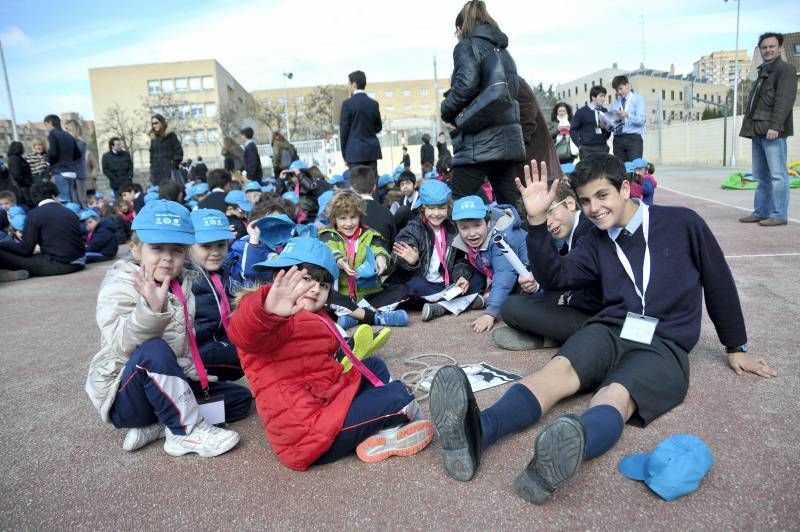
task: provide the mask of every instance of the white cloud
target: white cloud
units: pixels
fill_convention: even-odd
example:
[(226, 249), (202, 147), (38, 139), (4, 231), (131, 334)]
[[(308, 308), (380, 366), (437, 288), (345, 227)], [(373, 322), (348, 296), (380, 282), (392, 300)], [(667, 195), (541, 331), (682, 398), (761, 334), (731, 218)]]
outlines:
[(11, 49), (16, 48), (28, 48), (31, 44), (31, 40), (20, 27), (13, 26), (0, 33), (0, 41), (2, 41), (3, 47)]

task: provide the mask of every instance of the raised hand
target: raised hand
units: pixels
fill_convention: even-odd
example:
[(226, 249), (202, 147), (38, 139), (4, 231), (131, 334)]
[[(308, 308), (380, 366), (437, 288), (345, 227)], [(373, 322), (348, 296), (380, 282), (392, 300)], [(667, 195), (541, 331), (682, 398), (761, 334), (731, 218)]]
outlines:
[(538, 163), (534, 158), (529, 165), (524, 165), (524, 183), (519, 177), (515, 177), (515, 183), (522, 197), (527, 214), (528, 222), (532, 225), (539, 225), (546, 222), (546, 213), (555, 198), (559, 180), (555, 179), (549, 189), (547, 185), (548, 176), (546, 162)]
[(154, 312), (162, 312), (166, 299), (166, 295), (169, 290), (171, 279), (166, 275), (160, 284), (160, 286), (154, 278), (155, 266), (149, 266), (141, 265), (139, 269), (133, 274), (134, 280), (134, 287), (137, 292), (143, 296), (149, 308)]
[(399, 257), (406, 261), (410, 266), (415, 266), (419, 259), (419, 251), (414, 247), (402, 242), (396, 242), (393, 246), (393, 252)]
[(260, 242), (260, 229), (256, 224), (255, 220), (247, 224), (246, 229), (249, 236), (249, 243), (252, 245), (258, 245)]
[(382, 275), (387, 270), (388, 266), (387, 261), (385, 256), (381, 255), (375, 258), (376, 271), (378, 275)]
[(305, 269), (299, 271), (297, 266), (293, 266), (288, 270), (281, 270), (275, 277), (269, 292), (265, 300), (264, 307), (265, 311), (282, 317), (289, 317), (294, 315), (301, 311), (304, 307), (301, 299), (313, 285), (314, 281), (305, 279), (307, 273)]

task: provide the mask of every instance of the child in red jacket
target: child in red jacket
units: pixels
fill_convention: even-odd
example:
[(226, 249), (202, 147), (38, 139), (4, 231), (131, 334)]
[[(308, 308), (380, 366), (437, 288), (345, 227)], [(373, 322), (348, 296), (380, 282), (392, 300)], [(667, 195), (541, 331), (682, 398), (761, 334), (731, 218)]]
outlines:
[(432, 426), (429, 420), (413, 421), (419, 411), (414, 398), (399, 381), (390, 381), (388, 369), (382, 360), (374, 356), (360, 362), (355, 358), (353, 371), (346, 372), (334, 356), (339, 348), (350, 351), (325, 309), (334, 277), (339, 275), (331, 250), (318, 240), (307, 237), (291, 238), (278, 257), (262, 263), (256, 267), (281, 269), (275, 276), (272, 285), (260, 287), (243, 296), (231, 320), (229, 336), (237, 347), (242, 366), (254, 392), (257, 409), (272, 447), (282, 464), (296, 470), (305, 470), (312, 465), (332, 462), (356, 450), (361, 460), (369, 462), (382, 460), (392, 455), (411, 455), (423, 449), (432, 440)]

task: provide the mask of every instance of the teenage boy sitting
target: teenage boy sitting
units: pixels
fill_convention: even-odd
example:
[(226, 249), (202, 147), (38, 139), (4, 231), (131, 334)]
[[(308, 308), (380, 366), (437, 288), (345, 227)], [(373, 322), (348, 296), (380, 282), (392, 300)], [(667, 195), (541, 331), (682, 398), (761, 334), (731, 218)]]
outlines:
[(531, 426), (562, 399), (580, 392), (594, 392), (588, 408), (581, 416), (562, 415), (542, 430), (536, 438), (533, 459), (514, 481), (515, 492), (528, 501), (539, 505), (576, 474), (581, 463), (609, 451), (622, 434), (624, 423), (629, 420), (645, 425), (682, 402), (688, 389), (689, 365), (688, 355), (700, 336), (703, 294), (708, 313), (727, 352), (728, 364), (738, 375), (748, 371), (767, 378), (776, 375), (763, 358), (748, 356), (744, 321), (734, 280), (718, 243), (704, 221), (694, 212), (682, 207), (647, 206), (630, 199), (630, 188), (622, 163), (612, 156), (602, 155), (578, 165), (571, 179), (583, 211), (596, 226), (570, 254), (560, 257), (551, 244), (546, 224), (547, 212), (555, 199), (558, 179), (548, 188), (546, 164), (525, 167), (525, 182), (516, 181), (526, 209), (529, 224), (528, 251), (539, 281), (547, 289), (579, 289), (599, 282), (607, 306), (565, 342), (556, 356), (541, 369), (511, 387), (499, 401), (483, 412), (478, 409), (466, 375), (458, 366), (447, 366), (436, 372), (430, 392), (430, 412), (440, 435), (445, 468), (452, 477), (466, 482), (476, 472), (482, 451), (501, 437)]
[(410, 171), (403, 171), (399, 176), (397, 182), (398, 187), (403, 196), (399, 202), (397, 208), (393, 208), (394, 220), (398, 231), (406, 226), (408, 222), (413, 216), (413, 208), (419, 197), (419, 193), (416, 189), (416, 177), (414, 173)]

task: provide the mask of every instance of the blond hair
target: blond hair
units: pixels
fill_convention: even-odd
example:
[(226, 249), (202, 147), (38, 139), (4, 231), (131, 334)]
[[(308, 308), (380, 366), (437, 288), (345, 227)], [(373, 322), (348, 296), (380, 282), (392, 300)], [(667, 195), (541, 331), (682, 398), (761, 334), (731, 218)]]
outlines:
[(358, 194), (350, 190), (344, 190), (335, 194), (331, 199), (326, 209), (327, 216), (332, 221), (339, 217), (352, 216), (364, 217), (366, 213), (366, 201)]

